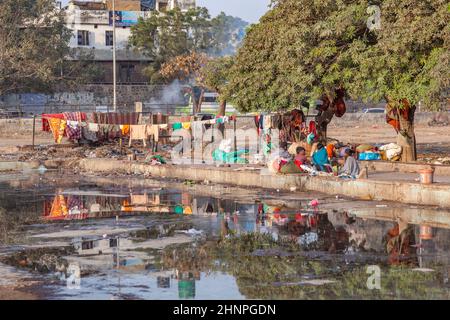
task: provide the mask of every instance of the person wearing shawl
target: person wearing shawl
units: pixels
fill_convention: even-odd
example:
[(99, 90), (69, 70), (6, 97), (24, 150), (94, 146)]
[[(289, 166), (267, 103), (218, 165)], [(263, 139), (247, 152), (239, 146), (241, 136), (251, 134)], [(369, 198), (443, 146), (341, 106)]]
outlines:
[(344, 160), (345, 158), (345, 163), (341, 170), (340, 171), (340, 176), (346, 176), (355, 179), (357, 178), (360, 172), (360, 169), (358, 163), (354, 157), (353, 158), (354, 151), (348, 148), (345, 151)]
[(323, 171), (327, 171), (325, 167), (325, 165), (329, 164), (328, 154), (326, 149), (322, 143), (318, 143), (317, 148), (317, 149), (312, 156), (312, 163), (316, 166), (318, 170)]

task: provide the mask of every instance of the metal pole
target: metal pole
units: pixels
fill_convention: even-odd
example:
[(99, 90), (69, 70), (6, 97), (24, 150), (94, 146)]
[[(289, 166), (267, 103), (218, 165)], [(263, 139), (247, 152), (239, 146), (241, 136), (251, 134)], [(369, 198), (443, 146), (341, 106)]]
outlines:
[(33, 115), (33, 127), (32, 142), (32, 146), (34, 150), (35, 144), (35, 129), (36, 115)]
[(112, 1), (113, 17), (113, 108), (114, 112), (117, 112), (117, 93), (116, 88), (117, 82), (117, 78), (116, 71), (117, 73), (116, 66), (116, 17), (115, 4), (115, 0)]

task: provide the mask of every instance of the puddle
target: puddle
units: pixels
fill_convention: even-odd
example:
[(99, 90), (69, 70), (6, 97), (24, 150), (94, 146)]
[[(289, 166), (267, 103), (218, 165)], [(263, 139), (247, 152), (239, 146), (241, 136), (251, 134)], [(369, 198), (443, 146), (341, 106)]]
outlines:
[(7, 271), (11, 267), (38, 280), (48, 299), (350, 299), (450, 299), (449, 273), (450, 225), (449, 212), (426, 208), (328, 198), (319, 200), (319, 206), (310, 207), (308, 195), (282, 194), (272, 197), (266, 194), (248, 196), (228, 194), (221, 197), (186, 190), (178, 186), (156, 185), (152, 187), (98, 183), (80, 177), (60, 180), (49, 174), (0, 181), (0, 260)]

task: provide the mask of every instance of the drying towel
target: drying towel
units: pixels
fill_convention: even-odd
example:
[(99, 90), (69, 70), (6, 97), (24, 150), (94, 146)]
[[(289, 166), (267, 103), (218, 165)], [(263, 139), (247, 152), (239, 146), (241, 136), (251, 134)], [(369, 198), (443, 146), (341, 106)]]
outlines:
[(154, 136), (154, 141), (157, 142), (159, 141), (159, 126), (157, 125), (147, 125), (146, 133), (146, 137), (149, 136)]
[(147, 125), (130, 125), (130, 135), (129, 146), (131, 146), (132, 140), (143, 140), (144, 147), (145, 145), (146, 147), (147, 131)]

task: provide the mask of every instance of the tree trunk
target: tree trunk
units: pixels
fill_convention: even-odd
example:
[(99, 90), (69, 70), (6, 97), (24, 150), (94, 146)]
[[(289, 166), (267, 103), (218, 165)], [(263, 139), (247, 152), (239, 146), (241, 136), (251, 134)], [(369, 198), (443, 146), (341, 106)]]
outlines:
[(417, 161), (417, 154), (416, 141), (414, 127), (414, 119), (415, 107), (412, 107), (409, 111), (410, 115), (408, 120), (401, 116), (399, 117), (400, 129), (397, 136), (397, 144), (402, 147), (402, 151), (401, 162), (413, 162)]
[(218, 112), (218, 116), (225, 116), (226, 112), (226, 104), (227, 104), (226, 100), (222, 100), (224, 101), (220, 101), (220, 104)]
[(332, 105), (326, 110), (321, 112), (316, 118), (318, 140), (323, 143), (326, 144), (327, 140), (327, 127), (328, 125), (331, 121), (334, 115), (335, 111)]
[(199, 99), (197, 102), (196, 111), (196, 113), (200, 113), (202, 109), (202, 104), (205, 90), (203, 89), (202, 88), (201, 93)]

